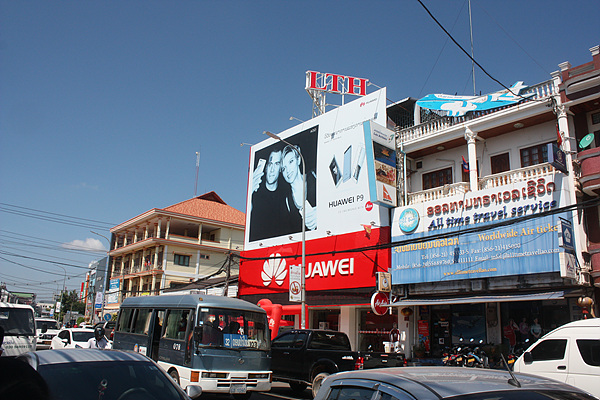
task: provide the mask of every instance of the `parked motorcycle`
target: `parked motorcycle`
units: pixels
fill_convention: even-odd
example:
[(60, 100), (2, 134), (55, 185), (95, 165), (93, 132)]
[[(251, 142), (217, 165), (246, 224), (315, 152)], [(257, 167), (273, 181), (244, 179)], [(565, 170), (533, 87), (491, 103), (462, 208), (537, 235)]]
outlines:
[[(479, 346), (477, 346), (471, 350), (469, 349), (466, 355), (466, 359), (465, 366), (467, 367), (488, 368), (489, 366), (488, 358), (484, 351), (479, 347), (483, 344), (483, 340), (479, 340)], [(473, 339), (470, 340), (473, 342)]]

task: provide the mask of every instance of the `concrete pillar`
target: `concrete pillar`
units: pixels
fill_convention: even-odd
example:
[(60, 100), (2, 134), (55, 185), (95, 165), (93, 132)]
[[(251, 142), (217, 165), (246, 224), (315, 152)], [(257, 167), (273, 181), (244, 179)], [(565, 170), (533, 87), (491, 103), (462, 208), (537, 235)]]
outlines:
[[(477, 134), (468, 127), (465, 130), (464, 136), (467, 141), (468, 146), (468, 150), (469, 176), (469, 185), (471, 191), (476, 191), (478, 187), (477, 157), (476, 156), (476, 142)], [(462, 167), (461, 172), (462, 174)]]
[(358, 328), (356, 318), (356, 307), (350, 306), (341, 306), (340, 311), (339, 330), (348, 334), (350, 342), (352, 346), (352, 350), (356, 351), (358, 348), (358, 334), (357, 330)]
[[(577, 145), (575, 141), (575, 133), (573, 121), (568, 115), (568, 110), (563, 104), (558, 104), (553, 108), (557, 118), (559, 133), (562, 139), (561, 149), (565, 152), (565, 157), (568, 174), (568, 176), (558, 173), (559, 176), (563, 176), (564, 181), (567, 184), (569, 197), (569, 204), (576, 204), (577, 200), (575, 186), (575, 176), (573, 166), (572, 153), (577, 151)], [(576, 253), (577, 259), (580, 266), (586, 265), (583, 259), (582, 252), (587, 250), (587, 242), (584, 237), (583, 232), (584, 227), (578, 216), (578, 210), (571, 211), (573, 225), (574, 241), (578, 250)], [(561, 100), (557, 97), (557, 102)]]
[(153, 269), (157, 269), (158, 267), (158, 254), (159, 246), (155, 246), (154, 250), (153, 261)]

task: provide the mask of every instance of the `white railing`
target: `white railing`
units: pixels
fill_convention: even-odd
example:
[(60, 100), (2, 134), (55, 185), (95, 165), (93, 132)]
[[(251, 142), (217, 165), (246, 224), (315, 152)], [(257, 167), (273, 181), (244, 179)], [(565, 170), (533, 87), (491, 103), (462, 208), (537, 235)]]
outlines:
[[(402, 143), (406, 144), (421, 139), (431, 134), (447, 128), (497, 112), (515, 106), (512, 105), (489, 110), (474, 112), (470, 112), (465, 115), (458, 117), (443, 117), (417, 125), (399, 130), (397, 136)], [(534, 93), (534, 95), (524, 102), (535, 100), (543, 99), (558, 93), (557, 89), (552, 80), (550, 80), (528, 87), (523, 94)]]
[(459, 182), (457, 183), (449, 184), (444, 186), (413, 193), (408, 193), (408, 203), (410, 204), (421, 203), (440, 199), (464, 193), (469, 190), (469, 182)]
[(528, 167), (512, 170), (510, 171), (492, 175), (481, 178), (478, 183), (478, 189), (481, 190), (508, 185), (514, 183), (532, 180), (545, 176), (552, 175), (555, 173), (555, 169), (548, 163), (544, 163)]
[[(497, 187), (504, 186), (519, 182), (527, 181), (554, 174), (556, 170), (548, 163), (544, 163), (536, 165), (487, 176), (479, 179), (478, 186), (478, 190), (490, 189)], [(456, 183), (408, 194), (408, 203), (411, 204), (427, 202), (450, 197), (458, 194), (462, 194), (469, 191), (469, 182), (459, 182)]]

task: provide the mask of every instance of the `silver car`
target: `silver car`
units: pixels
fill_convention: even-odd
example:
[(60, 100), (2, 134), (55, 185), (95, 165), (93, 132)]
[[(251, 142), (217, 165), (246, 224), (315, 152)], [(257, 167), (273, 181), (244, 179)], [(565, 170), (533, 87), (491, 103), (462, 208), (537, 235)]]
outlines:
[(314, 400), (439, 400), (443, 399), (462, 400), (598, 400), (594, 396), (574, 387), (552, 380), (531, 375), (517, 374), (502, 370), (478, 369), (455, 367), (408, 367), (404, 368), (391, 368), (344, 372), (329, 376), (323, 383)]
[[(138, 399), (151, 400), (189, 400), (190, 398), (173, 380), (168, 374), (153, 361), (142, 354), (115, 350), (85, 349), (61, 349), (59, 350), (46, 350), (27, 353), (19, 356), (18, 360), (24, 361), (33, 367), (47, 384), (51, 399), (103, 399), (134, 400)], [(199, 391), (192, 396), (197, 397), (202, 393)]]

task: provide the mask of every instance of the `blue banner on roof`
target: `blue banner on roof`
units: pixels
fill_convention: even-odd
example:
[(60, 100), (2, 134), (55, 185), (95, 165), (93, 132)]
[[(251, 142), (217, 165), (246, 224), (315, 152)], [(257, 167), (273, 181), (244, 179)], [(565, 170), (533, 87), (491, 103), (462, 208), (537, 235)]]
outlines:
[(506, 89), (489, 94), (478, 96), (461, 96), (441, 94), (430, 94), (417, 101), (417, 105), (423, 108), (447, 112), (449, 116), (461, 116), (470, 111), (477, 111), (488, 110), (518, 103), (534, 95), (534, 93), (520, 93), (529, 86), (527, 86), (521, 81), (516, 83), (507, 90)]

